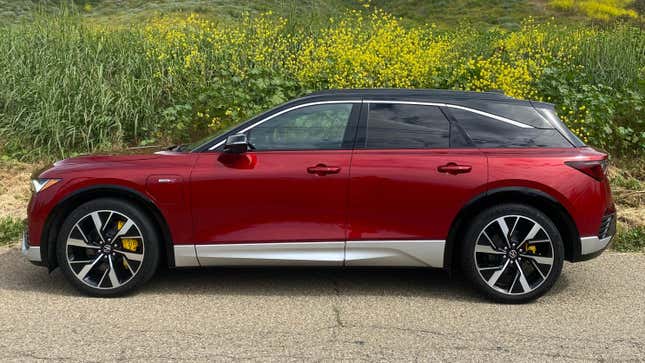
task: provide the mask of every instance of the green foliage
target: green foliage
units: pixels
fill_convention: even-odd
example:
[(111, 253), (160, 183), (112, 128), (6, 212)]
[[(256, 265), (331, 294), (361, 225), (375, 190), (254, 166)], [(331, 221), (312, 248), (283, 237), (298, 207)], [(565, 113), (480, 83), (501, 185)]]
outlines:
[(9, 217), (0, 218), (0, 246), (3, 245), (15, 242), (19, 240), (25, 226), (25, 222), (24, 221)]
[(41, 18), (27, 25), (4, 27), (0, 33), (0, 97), (0, 132), (6, 152), (18, 157), (38, 158), (45, 155), (64, 155), (77, 150), (88, 151), (103, 150), (121, 146), (124, 142), (137, 143), (142, 135), (155, 131), (159, 107), (162, 102), (159, 85), (155, 83), (151, 66), (142, 51), (142, 38), (138, 31), (116, 30), (106, 30), (83, 24), (73, 17), (57, 17), (53, 18)]
[(106, 150), (131, 145), (187, 142), (235, 124), (300, 94), (327, 87), (423, 87), (480, 90), (503, 89), (508, 95), (556, 103), (561, 118), (588, 143), (622, 155), (642, 155), (645, 145), (643, 90), (645, 71), (645, 32), (639, 27), (619, 24), (607, 27), (572, 26), (526, 21), (517, 32), (496, 28), (484, 31), (465, 25), (447, 33), (428, 26), (407, 27), (394, 17), (371, 8), (356, 11), (313, 28), (296, 26), (287, 19), (271, 14), (242, 16), (236, 23), (213, 21), (197, 16), (164, 16), (127, 28), (90, 24), (75, 15), (41, 16), (30, 22), (0, 27), (0, 32), (0, 77), (0, 146), (5, 154), (24, 160)]
[(638, 227), (628, 228), (619, 228), (618, 232), (612, 243), (612, 249), (623, 252), (645, 252), (645, 227), (639, 226)]

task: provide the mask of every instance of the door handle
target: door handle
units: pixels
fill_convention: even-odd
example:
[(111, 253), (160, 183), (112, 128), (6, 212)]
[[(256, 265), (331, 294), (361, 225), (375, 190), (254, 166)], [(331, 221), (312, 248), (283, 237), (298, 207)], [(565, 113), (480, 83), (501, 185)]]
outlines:
[(441, 173), (447, 173), (453, 175), (468, 173), (473, 169), (470, 165), (459, 165), (455, 163), (452, 162), (438, 167), (437, 170)]
[(340, 172), (340, 167), (330, 166), (328, 166), (324, 164), (318, 164), (318, 165), (311, 167), (307, 167), (307, 172), (311, 174), (315, 174), (321, 176), (329, 174), (336, 174)]

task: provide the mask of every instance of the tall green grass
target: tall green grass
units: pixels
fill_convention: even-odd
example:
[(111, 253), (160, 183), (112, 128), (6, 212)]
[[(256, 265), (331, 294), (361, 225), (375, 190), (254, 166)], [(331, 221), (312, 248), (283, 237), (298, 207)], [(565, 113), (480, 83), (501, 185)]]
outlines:
[(63, 155), (73, 151), (92, 151), (121, 146), (125, 143), (135, 143), (153, 130), (162, 92), (152, 76), (153, 68), (143, 52), (142, 36), (135, 30), (113, 30), (107, 31), (83, 24), (76, 17), (39, 18), (34, 23), (5, 27), (0, 32), (0, 91), (0, 133), (6, 152), (21, 157), (28, 156), (37, 157), (47, 154)]
[[(184, 142), (232, 122), (238, 122), (250, 114), (316, 88), (315, 84), (303, 83), (284, 66), (275, 64), (235, 63), (248, 58), (249, 45), (228, 45), (226, 51), (207, 58), (201, 72), (184, 69), (183, 53), (162, 60), (146, 52), (159, 46), (146, 37), (143, 24), (113, 27), (88, 23), (77, 15), (40, 15), (32, 22), (0, 26), (0, 152), (21, 159), (59, 158), (76, 153), (115, 149), (130, 145), (169, 142)], [(576, 109), (583, 104), (592, 112), (584, 126), (593, 131), (590, 143), (624, 154), (642, 154), (645, 147), (644, 89), (645, 69), (645, 32), (639, 27), (619, 25), (596, 30), (594, 37), (584, 37), (572, 62), (554, 63), (534, 82), (540, 96)], [(455, 63), (499, 53), (498, 39), (509, 36), (505, 31), (481, 31), (474, 28), (461, 28), (440, 36), (461, 38), (461, 48), (449, 50)], [(309, 37), (320, 37), (320, 30), (309, 28), (304, 32), (288, 24), (279, 36), (291, 39), (286, 52), (299, 53)], [(447, 66), (443, 72), (419, 83), (454, 88), (452, 66)], [(554, 25), (550, 30), (555, 41), (566, 38), (580, 29), (577, 25), (569, 28)], [(216, 23), (226, 31), (255, 32), (247, 23)], [(229, 72), (232, 68), (243, 69), (244, 76)], [(337, 27), (336, 22), (325, 26)]]

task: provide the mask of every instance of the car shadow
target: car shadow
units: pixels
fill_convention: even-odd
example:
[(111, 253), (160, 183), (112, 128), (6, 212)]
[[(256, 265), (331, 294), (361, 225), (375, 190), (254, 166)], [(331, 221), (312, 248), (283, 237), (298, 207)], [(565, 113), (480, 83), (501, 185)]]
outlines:
[[(459, 274), (451, 275), (441, 269), (406, 269), (390, 268), (386, 269), (346, 268), (279, 268), (275, 267), (259, 268), (208, 268), (170, 269), (162, 267), (149, 282), (129, 296), (164, 295), (239, 296), (406, 296), (445, 300), (454, 300), (487, 303)], [(83, 296), (67, 283), (59, 268), (48, 274), (45, 268), (34, 266), (23, 259), (18, 249), (13, 248), (8, 251), (0, 252), (0, 290), (14, 290), (27, 291), (64, 296)], [(568, 282), (564, 273), (550, 294), (557, 294), (566, 288)]]

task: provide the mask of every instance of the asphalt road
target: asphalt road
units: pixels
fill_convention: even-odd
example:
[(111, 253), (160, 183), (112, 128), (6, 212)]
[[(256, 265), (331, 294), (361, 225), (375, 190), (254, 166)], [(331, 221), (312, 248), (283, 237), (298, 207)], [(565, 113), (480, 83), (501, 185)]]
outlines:
[(645, 360), (645, 254), (606, 253), (596, 260), (578, 264), (566, 264), (562, 276), (552, 291), (537, 302), (520, 306), (498, 305), (482, 300), (459, 278), (450, 278), (441, 271), (411, 270), (361, 270), (290, 269), (248, 270), (223, 269), (163, 271), (138, 293), (126, 298), (104, 299), (82, 297), (69, 286), (57, 270), (50, 275), (44, 269), (33, 266), (22, 258), (17, 248), (0, 248), (0, 361), (45, 360), (81, 361), (176, 360), (207, 361), (250, 360), (275, 361), (346, 360), (514, 360), (527, 361), (594, 360)]

